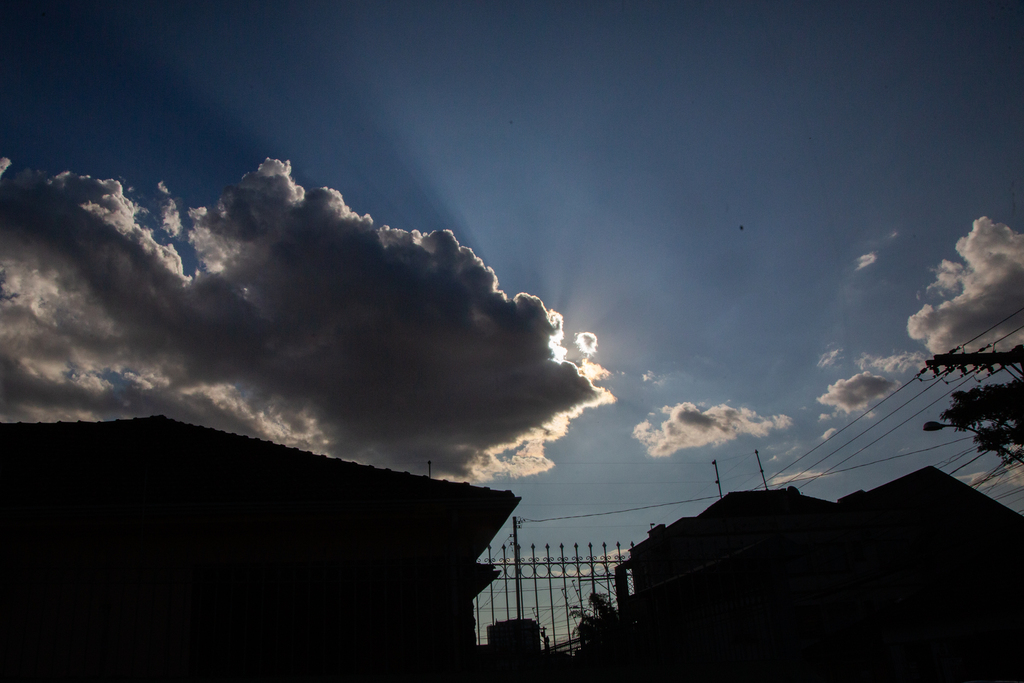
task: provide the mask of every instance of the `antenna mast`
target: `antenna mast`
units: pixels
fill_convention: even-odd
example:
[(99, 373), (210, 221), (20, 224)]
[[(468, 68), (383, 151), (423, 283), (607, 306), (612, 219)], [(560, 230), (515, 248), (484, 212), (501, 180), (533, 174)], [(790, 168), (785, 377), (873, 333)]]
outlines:
[(720, 479), (716, 460), (713, 460), (712, 463), (714, 466), (716, 474), (716, 478), (715, 482), (718, 487), (718, 489), (720, 500), (722, 499), (722, 492), (720, 483)]
[(766, 492), (768, 488), (763, 469), (759, 456), (758, 450), (755, 448), (755, 453), (764, 485)]

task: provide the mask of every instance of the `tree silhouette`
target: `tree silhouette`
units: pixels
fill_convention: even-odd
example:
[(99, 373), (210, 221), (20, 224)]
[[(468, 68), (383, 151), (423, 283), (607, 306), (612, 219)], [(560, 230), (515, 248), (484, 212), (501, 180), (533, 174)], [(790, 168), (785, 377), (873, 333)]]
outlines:
[(580, 618), (575, 633), (580, 642), (581, 654), (590, 657), (597, 656), (609, 659), (618, 649), (618, 639), (621, 637), (619, 615), (609, 595), (595, 592), (588, 597), (589, 609), (580, 607), (574, 609), (574, 615)]
[(973, 388), (968, 391), (959, 391), (952, 394), (952, 405), (940, 415), (959, 431), (975, 431), (974, 442), (980, 451), (994, 452), (1008, 465), (1022, 463), (1024, 454), (1024, 381), (1015, 380), (1004, 384), (992, 384)]

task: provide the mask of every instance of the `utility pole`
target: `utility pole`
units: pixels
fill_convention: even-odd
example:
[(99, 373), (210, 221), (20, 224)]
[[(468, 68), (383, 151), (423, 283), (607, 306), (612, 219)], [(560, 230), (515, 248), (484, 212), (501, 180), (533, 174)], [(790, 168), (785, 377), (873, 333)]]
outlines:
[(1024, 375), (1024, 345), (1018, 345), (1009, 351), (1005, 352), (950, 353), (942, 354), (937, 354), (930, 360), (926, 360), (926, 370), (931, 370), (936, 376), (957, 369), (966, 372), (969, 365), (974, 372), (985, 368), (991, 373), (999, 369), (1005, 369), (1018, 380)]
[(759, 456), (758, 450), (756, 448), (755, 453), (764, 485), (766, 492), (768, 489), (763, 469)]
[(432, 478), (431, 473), (431, 460), (428, 460), (427, 465), (428, 463), (428, 479)]
[(721, 501), (723, 496), (721, 487), (719, 473), (716, 460), (713, 460), (712, 463), (714, 466), (716, 474), (715, 482), (718, 487), (719, 496)]
[(513, 534), (514, 556), (515, 580), (516, 608), (517, 608), (516, 615), (517, 621), (521, 619), (522, 604), (521, 593), (520, 560), (520, 547), (518, 541), (518, 521), (517, 517), (513, 516)]

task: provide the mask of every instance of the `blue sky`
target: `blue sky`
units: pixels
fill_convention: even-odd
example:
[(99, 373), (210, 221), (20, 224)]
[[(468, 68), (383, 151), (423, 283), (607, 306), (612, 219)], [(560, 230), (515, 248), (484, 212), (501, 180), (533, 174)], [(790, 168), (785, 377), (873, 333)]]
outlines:
[[(361, 333), (337, 345), (381, 364), (401, 400), (351, 399), (362, 374), (335, 387), (303, 365), (291, 377), (281, 335), (291, 311), (334, 321), (309, 333), (327, 344), (361, 298), (331, 290), (371, 282), (385, 303), (391, 265), (374, 271), (370, 281), (335, 274), (329, 257), (254, 275), (245, 282), (285, 301), (256, 333), (224, 312), (246, 298), (209, 305), (220, 323), (192, 334), (151, 312), (161, 298), (127, 304), (83, 288), (83, 312), (96, 303), (96, 320), (157, 320), (118, 334), (122, 350), (88, 351), (90, 337), (57, 314), (18, 337), (12, 310), (7, 311), (1, 419), (104, 419), (158, 409), (178, 417), (420, 473), (428, 458), (522, 495), (521, 516), (538, 520), (714, 496), (713, 458), (719, 462), (725, 491), (759, 485), (755, 447), (771, 477), (897, 387), (909, 384), (887, 407), (924, 389), (912, 377), (940, 343), (961, 344), (1024, 305), (1024, 89), (1024, 4), (1007, 2), (951, 3), (651, 3), (622, 1), (576, 3), (363, 3), (217, 4), (15, 3), (7, 6), (2, 35), (0, 155), (10, 160), (5, 183), (29, 168), (71, 208), (93, 200), (99, 186), (53, 189), (59, 172), (121, 181), (123, 196), (150, 212), (131, 215), (157, 245), (172, 245), (192, 283), (215, 283), (213, 247), (188, 235), (242, 236), (245, 221), (214, 209), (226, 188), (251, 173), (253, 198), (271, 187), (333, 188), (353, 211), (402, 232), (448, 230), (490, 268), (507, 297), (526, 291), (563, 316), (567, 360), (583, 365), (573, 336), (590, 331), (599, 341), (591, 360), (609, 373), (592, 384), (536, 364), (537, 309), (525, 301), (510, 314), (506, 347), (438, 336), (394, 346), (400, 362), (358, 346)], [(32, 292), (73, 285), (57, 271), (83, 267), (63, 239), (38, 211), (2, 242), (8, 302), (16, 286), (28, 301), (30, 265), (65, 263)], [(710, 500), (620, 514), (526, 525), (527, 542), (639, 541), (650, 524), (700, 512)], [(802, 491), (831, 499), (954, 456), (969, 441), (817, 479)], [(943, 399), (845, 463), (844, 468), (953, 441), (956, 436), (920, 430), (948, 404)], [(858, 421), (843, 436), (873, 428), (815, 471), (829, 467), (952, 387), (928, 393), (881, 424), (885, 409)], [(400, 271), (427, 292), (406, 304), (443, 307), (452, 265), (431, 261), (432, 272)], [(506, 451), (474, 471), (466, 459), (512, 439), (541, 473), (515, 478)], [(959, 297), (960, 304), (921, 322), (918, 339), (907, 334), (910, 316)], [(202, 296), (192, 291), (177, 324), (201, 326)], [(461, 415), (431, 410), (449, 395), (426, 389), (450, 382)], [(184, 228), (177, 236), (159, 226), (170, 200)], [(464, 386), (455, 380), (468, 356), (486, 358)], [(585, 403), (566, 424), (542, 433), (546, 419)], [(245, 335), (264, 341), (259, 363), (246, 363)], [(54, 350), (43, 360), (16, 342), (31, 338)], [(12, 367), (45, 384), (21, 394)], [(790, 470), (795, 473), (842, 443), (834, 439)], [(28, 180), (5, 195), (11, 206), (31, 195)], [(996, 464), (983, 458), (957, 475), (984, 474)], [(977, 343), (1004, 336), (1024, 321), (1018, 316)], [(432, 246), (409, 242), (402, 253), (413, 262)], [(414, 336), (425, 329), (397, 317), (387, 323)], [(261, 186), (255, 173), (268, 157), (291, 163), (265, 168)], [(158, 359), (145, 351), (180, 333)], [(292, 239), (302, 222), (267, 233)], [(92, 398), (65, 398), (91, 382)], [(268, 206), (247, 195), (254, 216)], [(203, 355), (200, 338), (224, 353)]]

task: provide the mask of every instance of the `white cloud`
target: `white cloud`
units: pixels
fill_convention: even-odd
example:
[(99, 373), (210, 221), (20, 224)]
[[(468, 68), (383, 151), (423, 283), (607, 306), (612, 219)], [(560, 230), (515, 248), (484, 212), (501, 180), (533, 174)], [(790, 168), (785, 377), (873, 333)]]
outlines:
[(170, 192), (163, 181), (158, 182), (158, 191), (166, 197), (161, 207), (161, 214), (162, 228), (172, 237), (176, 237), (182, 232), (182, 224), (178, 207), (176, 201), (170, 197)]
[(578, 366), (580, 374), (592, 381), (598, 381), (610, 377), (610, 372), (598, 364), (593, 362), (584, 357)]
[(874, 369), (885, 372), (894, 373), (904, 372), (911, 369), (920, 370), (923, 366), (926, 358), (925, 354), (918, 352), (902, 352), (887, 356), (874, 356), (864, 353), (857, 359), (856, 364), (861, 370)]
[(10, 159), (4, 157), (0, 157), (0, 178), (6, 170), (6, 169), (10, 167), (11, 163)]
[(762, 437), (766, 436), (773, 430), (789, 428), (793, 421), (786, 415), (762, 417), (755, 412), (746, 408), (735, 409), (724, 403), (702, 411), (695, 404), (687, 402), (665, 407), (660, 410), (669, 417), (656, 428), (648, 419), (634, 427), (633, 436), (645, 445), (649, 454), (656, 457), (665, 457), (682, 449), (710, 445), (719, 445), (745, 434)]
[(838, 430), (835, 428), (829, 428), (819, 437), (823, 440), (826, 440), (833, 436)]
[(801, 482), (816, 478), (824, 475), (825, 470), (809, 470), (805, 471), (799, 471), (791, 473), (776, 475), (769, 478), (769, 485), (772, 487), (778, 487)]
[(819, 368), (823, 368), (832, 366), (842, 358), (842, 351), (841, 347), (836, 349), (833, 349), (823, 354), (818, 360), (817, 365)]
[[(352, 211), (338, 192), (326, 188), (307, 190), (293, 181), (289, 163), (269, 160), (224, 191), (217, 205), (189, 210), (192, 226), (185, 228), (166, 184), (158, 185), (167, 245), (157, 241), (142, 209), (126, 197), (120, 183), (66, 172), (55, 176), (27, 173), (0, 182), (0, 420), (83, 420), (158, 414), (365, 462), (395, 466), (432, 459), (436, 472), (479, 480), (499, 474), (524, 475), (551, 468), (543, 445), (565, 435), (572, 420), (587, 408), (614, 402), (611, 393), (593, 383), (609, 375), (599, 364), (564, 362), (562, 317), (531, 294), (504, 295), (493, 271), (448, 231), (421, 234), (377, 225)], [(186, 276), (178, 250), (193, 245), (201, 268)]]
[[(971, 233), (957, 241), (956, 248), (964, 263), (943, 260), (936, 270), (936, 279), (927, 290), (949, 297), (936, 307), (926, 304), (908, 320), (908, 332), (911, 338), (922, 341), (932, 353), (942, 353), (958, 347), (1020, 308), (1024, 305), (1024, 235), (1015, 232), (1007, 226), (983, 217), (975, 221)], [(1022, 318), (1016, 317), (1002, 324), (972, 343), (980, 347), (1001, 337), (1020, 325)], [(1000, 346), (1007, 348), (1024, 342), (1024, 331), (1018, 331), (1002, 342)]]
[(819, 403), (835, 407), (836, 411), (848, 413), (865, 409), (874, 401), (887, 395), (899, 386), (899, 382), (875, 375), (865, 371), (848, 379), (840, 379), (836, 383), (829, 385), (826, 393), (816, 399)]
[(871, 252), (860, 256), (857, 260), (857, 265), (856, 270), (859, 270), (871, 265), (876, 262), (877, 256), (875, 252)]
[(597, 338), (595, 334), (588, 332), (581, 333), (578, 333), (575, 337), (575, 343), (580, 352), (587, 356), (591, 356), (596, 354), (598, 346)]

